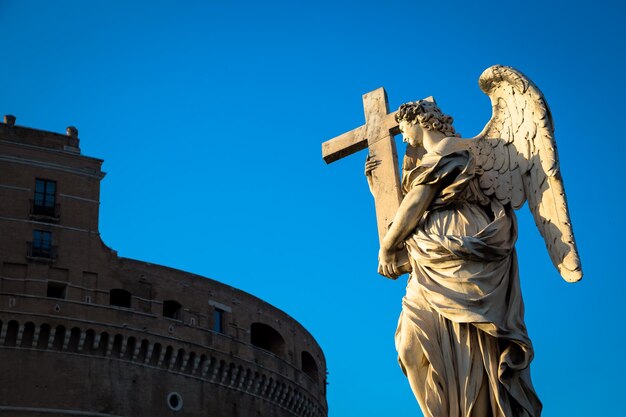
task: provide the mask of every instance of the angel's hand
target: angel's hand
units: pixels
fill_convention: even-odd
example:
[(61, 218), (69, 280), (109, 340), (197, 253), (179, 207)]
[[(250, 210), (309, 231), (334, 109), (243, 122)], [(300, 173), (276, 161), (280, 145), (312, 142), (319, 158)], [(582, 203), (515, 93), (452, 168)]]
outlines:
[(376, 155), (368, 155), (366, 159), (364, 172), (367, 179), (369, 188), (371, 193), (373, 194), (373, 187), (372, 172), (380, 165), (381, 161), (382, 160), (378, 160), (374, 159)]
[(379, 252), (379, 260), (378, 273), (384, 276), (395, 280), (402, 274), (397, 263), (397, 251), (393, 249), (389, 250), (381, 248)]

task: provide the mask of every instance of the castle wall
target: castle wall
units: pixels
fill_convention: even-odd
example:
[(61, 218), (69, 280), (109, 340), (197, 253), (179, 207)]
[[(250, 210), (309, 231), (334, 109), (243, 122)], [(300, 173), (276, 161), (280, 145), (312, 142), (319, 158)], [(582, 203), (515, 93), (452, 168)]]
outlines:
[[(64, 415), (123, 416), (326, 416), (326, 365), (322, 350), (308, 332), (289, 315), (249, 294), (205, 277), (118, 256), (101, 241), (98, 226), (99, 190), (102, 160), (81, 156), (75, 129), (64, 135), (16, 126), (6, 119), (0, 126), (0, 411), (19, 416)], [(53, 202), (42, 203), (42, 188)]]

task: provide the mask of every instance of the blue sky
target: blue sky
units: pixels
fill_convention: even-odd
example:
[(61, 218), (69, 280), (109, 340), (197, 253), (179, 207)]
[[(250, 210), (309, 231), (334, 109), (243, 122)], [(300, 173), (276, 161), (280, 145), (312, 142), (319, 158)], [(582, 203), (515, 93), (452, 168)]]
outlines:
[(375, 2), (109, 1), (105, 2), (0, 0), (0, 113), (17, 115), (17, 124), (61, 132), (69, 125), (78, 126), (83, 154), (105, 159), (101, 196), (100, 229), (104, 241), (123, 256), (161, 264), (208, 276), (252, 293), (288, 312), (310, 330), (326, 352), (329, 374), (328, 398), (331, 417), (398, 415), (421, 415), (397, 363), (393, 338), (406, 280), (390, 281), (376, 275), (377, 239), (373, 203), (363, 176), (364, 152), (328, 166), (321, 160), (321, 142), (363, 124), (361, 95), (384, 85), (392, 110), (404, 102), (433, 95), (464, 137), (477, 134), (490, 117), (490, 103), (476, 84), (481, 71), (494, 64), (510, 65), (524, 72), (542, 89), (552, 109), (567, 195), (585, 274), (581, 284), (566, 284), (555, 270), (526, 207), (520, 211), (518, 249), (527, 325), (537, 353), (531, 371), (546, 416), (626, 416), (618, 400), (624, 391), (624, 303), (626, 275), (620, 262), (624, 257), (623, 180), (618, 171), (624, 164), (625, 140), (619, 132), (624, 116), (625, 9), (619, 2), (597, 1), (574, 7), (572, 2)]

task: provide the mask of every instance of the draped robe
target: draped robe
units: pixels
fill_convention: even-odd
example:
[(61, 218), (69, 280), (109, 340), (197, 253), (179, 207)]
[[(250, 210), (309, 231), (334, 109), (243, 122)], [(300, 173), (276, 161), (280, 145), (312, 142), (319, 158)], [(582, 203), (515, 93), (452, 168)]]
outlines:
[(531, 383), (529, 365), (533, 357), (533, 349), (524, 324), (524, 307), (520, 290), (517, 260), (514, 246), (517, 236), (516, 218), (511, 208), (485, 196), (477, 183), (475, 162), (470, 151), (457, 150), (441, 154), (426, 154), (417, 167), (405, 173), (403, 180), (405, 192), (420, 184), (435, 185), (438, 191), (433, 201), (405, 242), (409, 253), (412, 270), (407, 286), (395, 338), (401, 367), (410, 380), (425, 417), (470, 417), (482, 387), (487, 393), (492, 417), (540, 417), (542, 407)]

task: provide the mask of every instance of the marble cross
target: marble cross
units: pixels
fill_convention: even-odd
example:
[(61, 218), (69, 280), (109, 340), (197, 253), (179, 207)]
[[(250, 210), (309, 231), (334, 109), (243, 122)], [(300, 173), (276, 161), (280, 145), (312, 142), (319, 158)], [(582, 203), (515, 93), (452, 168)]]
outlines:
[[(380, 162), (376, 169), (372, 171), (372, 190), (375, 201), (379, 240), (382, 241), (393, 219), (403, 197), (401, 187), (396, 146), (394, 136), (400, 133), (399, 126), (395, 119), (395, 113), (389, 113), (389, 109), (386, 91), (382, 87), (363, 95), (363, 101), (366, 123), (363, 125), (323, 143), (322, 148), (322, 156), (326, 163), (330, 163), (361, 150), (368, 148), (369, 155)], [(398, 258), (401, 269), (406, 271), (410, 270), (406, 251), (402, 250), (399, 254)]]

